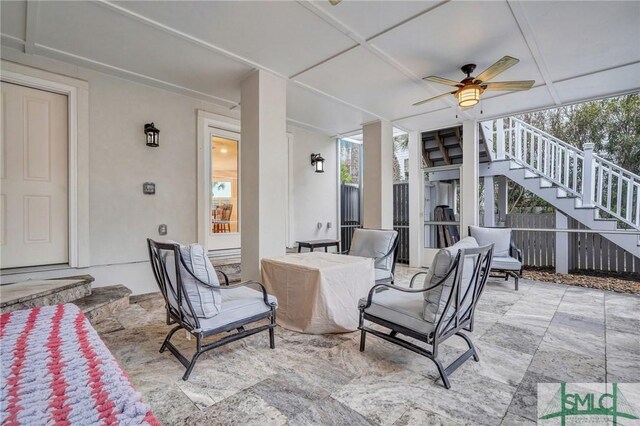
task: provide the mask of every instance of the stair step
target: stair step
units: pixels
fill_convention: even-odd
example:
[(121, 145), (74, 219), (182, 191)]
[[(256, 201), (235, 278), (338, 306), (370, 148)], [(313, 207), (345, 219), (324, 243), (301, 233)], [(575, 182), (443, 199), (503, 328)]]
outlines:
[(102, 287), (94, 288), (91, 294), (74, 302), (84, 313), (91, 323), (94, 324), (104, 320), (113, 315), (117, 312), (128, 307), (130, 303), (129, 297), (133, 291), (123, 285), (113, 285)]
[(72, 302), (81, 298), (88, 296), (92, 293), (91, 284), (94, 280), (93, 276), (87, 275), (76, 276), (56, 279), (38, 280), (29, 280), (1, 286), (2, 298), (0, 305), (0, 313), (8, 312), (36, 307)]
[(225, 258), (214, 258), (210, 260), (212, 264), (216, 270), (219, 270), (227, 275), (229, 279), (230, 283), (236, 283), (241, 281), (241, 262), (240, 257), (227, 257)]

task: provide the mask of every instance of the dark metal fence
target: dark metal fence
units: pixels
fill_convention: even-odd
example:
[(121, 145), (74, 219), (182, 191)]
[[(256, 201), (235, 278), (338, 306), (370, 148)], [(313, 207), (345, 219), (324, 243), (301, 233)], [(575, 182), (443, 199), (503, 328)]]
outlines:
[(398, 182), (393, 184), (393, 224), (394, 230), (398, 231), (399, 235), (399, 249), (397, 262), (409, 264), (409, 189), (408, 182)]
[(340, 192), (341, 200), (341, 213), (340, 218), (341, 222), (340, 226), (341, 236), (341, 250), (344, 251), (349, 250), (355, 229), (362, 227), (360, 204), (360, 187), (356, 184), (342, 183)]

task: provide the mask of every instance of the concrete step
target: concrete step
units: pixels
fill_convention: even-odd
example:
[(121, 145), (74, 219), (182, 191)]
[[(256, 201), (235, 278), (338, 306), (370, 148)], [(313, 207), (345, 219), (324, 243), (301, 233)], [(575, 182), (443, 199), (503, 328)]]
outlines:
[(114, 285), (94, 288), (91, 294), (83, 298), (77, 300), (73, 302), (81, 309), (93, 325), (110, 317), (119, 311), (127, 308), (130, 303), (129, 297), (133, 291), (123, 285)]
[(222, 258), (210, 258), (211, 262), (215, 269), (225, 273), (228, 276), (230, 283), (236, 283), (241, 281), (241, 261), (240, 257), (224, 257)]
[(92, 294), (91, 284), (95, 279), (89, 275), (82, 275), (57, 279), (39, 280), (30, 280), (4, 285), (0, 289), (1, 294), (0, 309), (1, 313), (31, 308), (73, 302)]

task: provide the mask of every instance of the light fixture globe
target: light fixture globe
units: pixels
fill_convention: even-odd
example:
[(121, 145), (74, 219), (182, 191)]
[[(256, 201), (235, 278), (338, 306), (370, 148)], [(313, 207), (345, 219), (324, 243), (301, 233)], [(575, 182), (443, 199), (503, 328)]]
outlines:
[(455, 96), (458, 98), (458, 103), (460, 107), (471, 107), (475, 105), (479, 102), (481, 93), (483, 92), (482, 88), (478, 85), (474, 84), (467, 84), (459, 89)]

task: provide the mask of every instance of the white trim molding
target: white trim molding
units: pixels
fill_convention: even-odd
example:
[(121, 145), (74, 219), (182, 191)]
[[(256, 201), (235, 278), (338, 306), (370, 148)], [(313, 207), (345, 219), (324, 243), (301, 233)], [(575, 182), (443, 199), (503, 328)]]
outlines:
[(197, 242), (203, 246), (207, 252), (209, 249), (209, 242), (208, 238), (210, 223), (210, 207), (208, 202), (204, 199), (203, 194), (210, 194), (210, 180), (207, 174), (210, 169), (211, 157), (209, 135), (209, 127), (240, 134), (240, 120), (222, 115), (212, 113), (202, 110), (197, 110), (197, 139), (196, 143), (197, 151), (197, 169), (196, 173), (197, 187)]
[(1, 60), (1, 81), (65, 95), (68, 99), (69, 159), (69, 253), (69, 267), (86, 267), (90, 265), (89, 224), (89, 116), (88, 82)]

